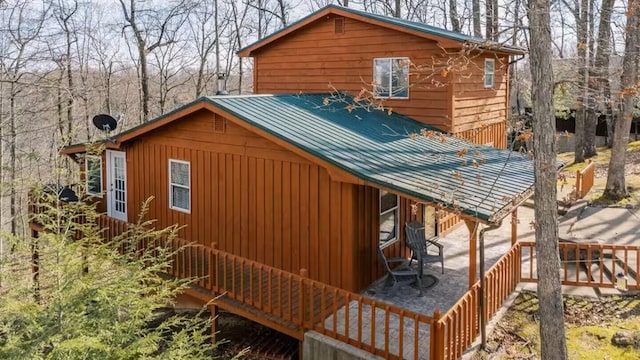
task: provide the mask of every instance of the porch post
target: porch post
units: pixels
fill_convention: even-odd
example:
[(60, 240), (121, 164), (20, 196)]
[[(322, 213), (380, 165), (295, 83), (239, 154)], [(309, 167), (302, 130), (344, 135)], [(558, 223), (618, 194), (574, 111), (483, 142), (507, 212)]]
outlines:
[(512, 213), (511, 224), (511, 244), (513, 247), (517, 241), (517, 235), (518, 215), (518, 208), (515, 208)]
[(471, 288), (476, 281), (477, 277), (476, 274), (477, 262), (476, 258), (477, 254), (477, 241), (478, 229), (477, 222), (469, 220), (465, 220), (465, 223), (469, 231), (469, 288)]
[(211, 341), (214, 346), (216, 343), (216, 333), (218, 330), (218, 314), (219, 316), (218, 307), (213, 303), (212, 303), (208, 305), (210, 311), (210, 315), (211, 337)]

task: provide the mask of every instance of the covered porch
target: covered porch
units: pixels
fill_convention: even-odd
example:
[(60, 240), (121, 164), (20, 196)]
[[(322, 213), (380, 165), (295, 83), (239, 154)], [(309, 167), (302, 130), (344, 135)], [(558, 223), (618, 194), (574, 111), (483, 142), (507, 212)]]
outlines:
[[(431, 316), (437, 310), (445, 313), (462, 297), (479, 278), (479, 254), (480, 250), (477, 244), (477, 234), (470, 233), (468, 227), (463, 224), (451, 232), (439, 238), (438, 242), (444, 246), (444, 275), (439, 263), (429, 263), (424, 265), (423, 287), (424, 296), (419, 296), (419, 291), (412, 285), (398, 286), (394, 292), (385, 284), (386, 274), (361, 293), (362, 295), (381, 301), (418, 313)], [(500, 227), (485, 234), (484, 252), (485, 258), (484, 268), (486, 272), (509, 251), (514, 241), (534, 241), (535, 234), (531, 224), (534, 219), (534, 209), (520, 205), (515, 216), (509, 216), (504, 219)], [(418, 270), (418, 262), (414, 261), (412, 265), (412, 269)], [(435, 277), (437, 281), (433, 285), (430, 277)]]

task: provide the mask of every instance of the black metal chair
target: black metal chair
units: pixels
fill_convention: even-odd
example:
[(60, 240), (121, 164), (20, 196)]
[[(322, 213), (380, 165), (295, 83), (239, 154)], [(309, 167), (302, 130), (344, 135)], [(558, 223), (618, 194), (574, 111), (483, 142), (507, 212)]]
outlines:
[[(441, 262), (442, 273), (444, 274), (444, 258), (443, 245), (437, 242), (437, 237), (427, 239), (425, 236), (425, 228), (423, 224), (418, 222), (410, 222), (405, 225), (406, 241), (407, 246), (412, 250), (412, 256), (410, 262), (416, 259), (419, 263), (419, 274), (422, 278), (424, 264), (436, 262)], [(429, 247), (434, 247), (436, 251), (429, 252)]]
[[(403, 284), (410, 284), (415, 283), (420, 293), (419, 296), (423, 296), (423, 291), (421, 285), (420, 277), (418, 273), (408, 265), (408, 262), (406, 258), (387, 258), (380, 247), (378, 247), (378, 252), (387, 272), (387, 279), (393, 282), (391, 289), (394, 293), (397, 289), (398, 285)], [(401, 263), (392, 269), (390, 265), (395, 263)]]

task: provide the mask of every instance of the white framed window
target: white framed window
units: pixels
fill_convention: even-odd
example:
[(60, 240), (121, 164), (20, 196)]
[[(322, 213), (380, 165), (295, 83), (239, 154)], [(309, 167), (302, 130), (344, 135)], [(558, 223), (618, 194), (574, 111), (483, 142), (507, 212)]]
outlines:
[(190, 162), (181, 160), (169, 159), (169, 207), (172, 209), (188, 213), (190, 212)]
[(398, 58), (375, 58), (373, 66), (374, 96), (377, 98), (409, 99), (409, 80), (410, 62), (409, 58), (403, 57)]
[(484, 66), (484, 87), (487, 88), (493, 88), (494, 84), (495, 68), (495, 59), (485, 59)]
[(85, 172), (86, 194), (97, 197), (102, 197), (102, 160), (101, 156), (87, 155), (85, 158)]
[(379, 211), (380, 215), (380, 240), (379, 238), (380, 247), (385, 247), (393, 243), (399, 239), (398, 229), (399, 215), (399, 197), (396, 195), (380, 189)]

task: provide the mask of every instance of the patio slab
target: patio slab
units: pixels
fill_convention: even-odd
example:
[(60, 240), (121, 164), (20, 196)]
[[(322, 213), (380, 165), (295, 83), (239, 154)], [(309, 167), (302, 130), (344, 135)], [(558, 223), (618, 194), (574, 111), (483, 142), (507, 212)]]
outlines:
[[(439, 240), (444, 246), (444, 275), (440, 270), (440, 264), (436, 263), (424, 265), (425, 274), (429, 274), (438, 278), (438, 283), (424, 291), (424, 296), (420, 297), (417, 289), (410, 286), (399, 286), (396, 292), (386, 291), (383, 278), (371, 285), (363, 294), (374, 299), (393, 304), (411, 311), (433, 317), (434, 310), (440, 310), (443, 314), (451, 307), (468, 291), (469, 252), (469, 232), (466, 226), (462, 225)], [(503, 222), (501, 228), (485, 233), (485, 269), (487, 270), (497, 262), (511, 247), (511, 220), (509, 216)], [(533, 241), (535, 234), (531, 225), (534, 218), (534, 210), (527, 207), (520, 207), (518, 211), (518, 241)], [(417, 261), (412, 264), (417, 270)], [(479, 259), (478, 253), (475, 259)]]

